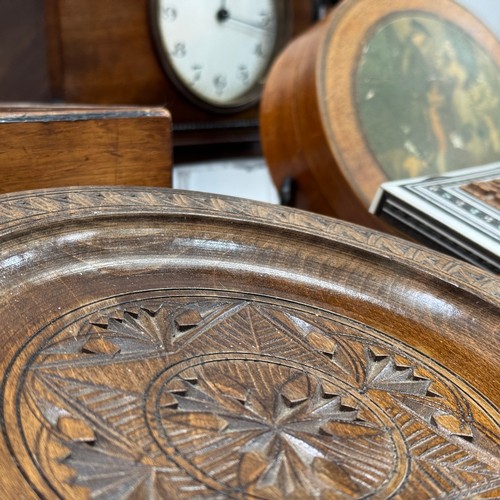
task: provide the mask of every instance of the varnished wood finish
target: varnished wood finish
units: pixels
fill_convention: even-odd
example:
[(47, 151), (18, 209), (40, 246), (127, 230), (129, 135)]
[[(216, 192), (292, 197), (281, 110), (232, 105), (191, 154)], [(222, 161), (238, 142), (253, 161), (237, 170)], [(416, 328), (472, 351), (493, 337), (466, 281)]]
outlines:
[[(258, 141), (258, 106), (226, 115), (205, 110), (194, 104), (180, 92), (164, 73), (156, 51), (148, 9), (150, 0), (46, 0), (48, 20), (50, 29), (52, 73), (56, 87), (55, 93), (68, 102), (117, 104), (166, 105), (171, 111), (176, 129), (174, 136), (176, 146), (214, 142)], [(312, 24), (313, 10), (312, 2), (292, 0), (293, 24), (290, 37), (302, 32)]]
[(157, 497), (162, 498), (225, 497), (256, 498), (492, 498), (500, 494), (499, 430), (500, 280), (491, 274), (392, 237), (310, 213), (231, 198), (179, 191), (127, 188), (78, 188), (3, 195), (0, 199), (0, 310), (3, 324), (0, 357), (1, 386), (0, 489), (3, 498)]
[(0, 108), (0, 193), (39, 188), (90, 185), (129, 185), (159, 187), (171, 187), (172, 158), (171, 119), (169, 112), (162, 108), (83, 106), (43, 106), (12, 105)]
[[(473, 40), (500, 66), (500, 46), (498, 41), (479, 21), (463, 8), (449, 0), (434, 2), (426, 0), (384, 0), (373, 2), (366, 0), (346, 0), (337, 6), (326, 19), (292, 42), (283, 52), (268, 77), (261, 104), (261, 142), (275, 182), (278, 187), (288, 177), (293, 177), (296, 185), (295, 206), (370, 226), (387, 230), (379, 220), (369, 214), (367, 210), (379, 185), (389, 179), (367, 143), (356, 107), (354, 85), (357, 68), (367, 41), (376, 29), (378, 23), (390, 15), (415, 12), (436, 16), (457, 27)], [(388, 126), (381, 120), (380, 127)]]

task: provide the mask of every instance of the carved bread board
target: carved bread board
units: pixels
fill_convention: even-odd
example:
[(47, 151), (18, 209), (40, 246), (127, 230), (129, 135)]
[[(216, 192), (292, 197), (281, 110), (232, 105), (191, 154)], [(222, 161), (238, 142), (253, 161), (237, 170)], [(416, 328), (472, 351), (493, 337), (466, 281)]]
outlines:
[(421, 247), (362, 227), (284, 207), (199, 193), (143, 188), (57, 188), (0, 196), (0, 310), (2, 315), (0, 478), (1, 498), (228, 498), (413, 498), (458, 497), (491, 498), (500, 494), (499, 427), (499, 368), (500, 281), (494, 275)]
[(323, 21), (289, 44), (275, 63), (266, 83), (261, 106), (261, 141), (274, 181), (279, 188), (286, 178), (292, 178), (296, 187), (294, 206), (379, 228), (390, 229), (367, 212), (379, 185), (390, 180), (442, 173), (451, 170), (485, 164), (499, 160), (500, 150), (500, 42), (482, 23), (464, 8), (450, 0), (396, 0), (392, 1), (345, 0)]

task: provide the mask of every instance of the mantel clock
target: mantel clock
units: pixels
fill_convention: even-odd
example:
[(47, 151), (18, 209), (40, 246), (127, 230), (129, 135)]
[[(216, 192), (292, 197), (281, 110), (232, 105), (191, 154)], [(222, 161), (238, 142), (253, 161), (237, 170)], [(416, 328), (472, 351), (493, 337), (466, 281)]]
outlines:
[(313, 23), (314, 2), (296, 0), (46, 0), (53, 96), (65, 102), (105, 104), (165, 105), (172, 114), (174, 129), (174, 145), (258, 141), (258, 104), (265, 77), (275, 58), (292, 37), (302, 32)]

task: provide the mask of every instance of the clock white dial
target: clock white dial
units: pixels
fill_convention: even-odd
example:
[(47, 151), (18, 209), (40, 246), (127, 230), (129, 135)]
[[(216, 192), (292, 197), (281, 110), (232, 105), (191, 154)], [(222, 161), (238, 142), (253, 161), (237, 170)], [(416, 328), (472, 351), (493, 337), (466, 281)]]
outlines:
[(156, 0), (154, 12), (160, 51), (163, 55), (163, 60), (169, 73), (182, 89), (203, 102), (216, 107), (233, 107), (245, 105), (256, 100), (260, 91), (263, 78), (275, 54), (279, 35), (278, 18), (279, 20), (277, 0)]

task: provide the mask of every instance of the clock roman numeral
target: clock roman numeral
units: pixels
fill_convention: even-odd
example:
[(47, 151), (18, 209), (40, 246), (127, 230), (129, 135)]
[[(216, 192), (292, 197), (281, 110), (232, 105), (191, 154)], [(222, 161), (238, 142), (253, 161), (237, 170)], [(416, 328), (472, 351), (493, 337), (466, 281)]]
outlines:
[(271, 22), (271, 17), (269, 13), (265, 11), (261, 11), (259, 15), (260, 15), (260, 24), (265, 28), (269, 26)]
[(245, 65), (241, 65), (238, 69), (238, 77), (244, 84), (248, 82), (250, 77), (250, 73), (247, 66)]

